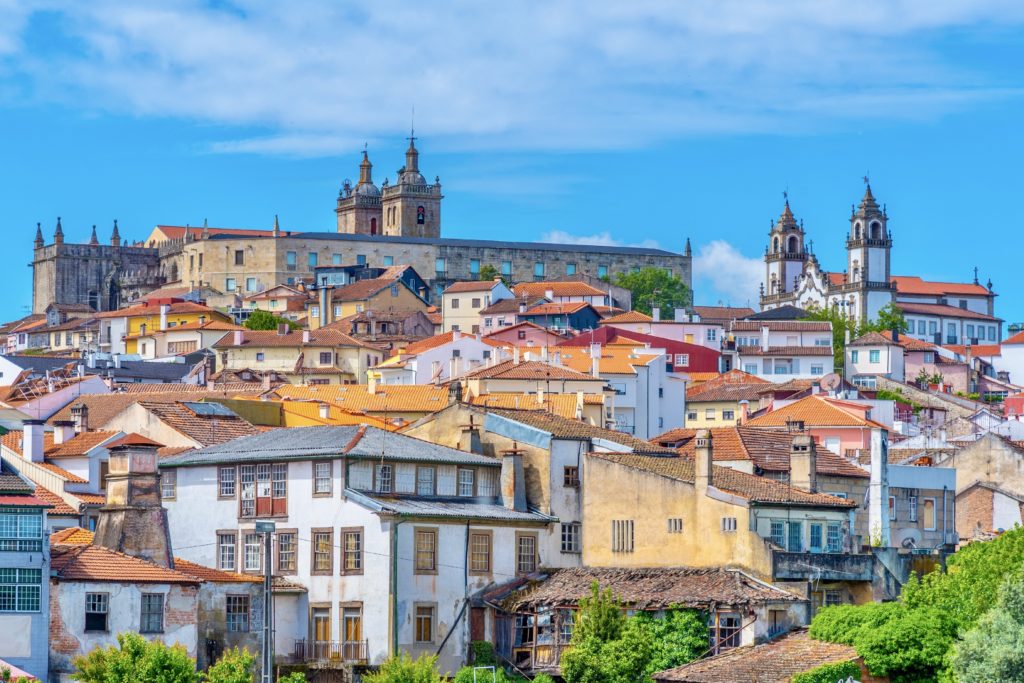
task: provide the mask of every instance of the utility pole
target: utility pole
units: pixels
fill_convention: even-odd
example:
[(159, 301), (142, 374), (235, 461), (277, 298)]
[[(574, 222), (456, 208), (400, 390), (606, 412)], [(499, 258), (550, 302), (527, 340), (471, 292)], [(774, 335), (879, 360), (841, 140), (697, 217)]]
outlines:
[(273, 625), (272, 558), (272, 540), (276, 527), (275, 522), (256, 521), (255, 532), (264, 534), (264, 603), (261, 669), (261, 683), (273, 683), (273, 664), (274, 658)]

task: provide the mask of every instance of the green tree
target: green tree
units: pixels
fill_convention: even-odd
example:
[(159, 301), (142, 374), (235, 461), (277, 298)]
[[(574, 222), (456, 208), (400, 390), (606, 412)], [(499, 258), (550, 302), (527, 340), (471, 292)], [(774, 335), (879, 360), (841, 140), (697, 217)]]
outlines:
[(875, 629), (888, 621), (901, 607), (899, 603), (891, 602), (889, 603), (869, 603), (862, 605), (840, 605), (822, 608), (813, 619), (809, 632), (810, 637), (816, 640), (852, 645), (861, 631)]
[(869, 325), (871, 331), (897, 331), (905, 334), (908, 330), (908, 324), (903, 313), (895, 304), (891, 302), (879, 310), (876, 320)]
[(1000, 681), (1008, 683), (1024, 683), (1024, 580), (1017, 579), (1003, 584), (998, 604), (983, 616), (976, 628), (966, 633), (955, 648), (952, 657), (952, 668), (961, 683), (986, 683), (990, 681)]
[(253, 311), (244, 323), (244, 327), (251, 330), (276, 330), (281, 323), (288, 324), (290, 330), (300, 329), (300, 325), (295, 322), (275, 315), (267, 311), (258, 309)]
[(480, 267), (479, 274), (479, 280), (484, 281), (489, 281), (499, 277), (505, 282), (505, 278), (499, 274), (498, 269), (492, 264), (485, 264)]
[(208, 683), (253, 683), (255, 657), (246, 649), (233, 648), (224, 652), (220, 659), (209, 667), (203, 679)]
[(931, 607), (916, 609), (901, 608), (885, 623), (875, 628), (860, 630), (853, 645), (873, 676), (889, 676), (891, 683), (930, 683), (937, 682), (946, 665), (947, 653), (954, 642), (956, 627), (954, 620), (944, 611)]
[(631, 291), (633, 309), (649, 315), (652, 311), (652, 306), (657, 307), (664, 311), (687, 307), (692, 303), (690, 290), (680, 277), (670, 274), (664, 269), (646, 266), (637, 272), (623, 273), (617, 274), (613, 283)]
[(195, 683), (198, 679), (195, 668), (195, 663), (188, 655), (184, 647), (180, 645), (168, 646), (158, 642), (150, 642), (135, 633), (122, 633), (117, 636), (118, 645), (107, 648), (96, 648), (86, 655), (75, 658), (72, 664), (77, 668), (73, 678), (83, 683)]
[(307, 683), (307, 678), (305, 674), (299, 671), (295, 671), (290, 674), (283, 676), (278, 679), (277, 683)]
[(846, 681), (851, 678), (855, 681), (861, 681), (861, 670), (856, 662), (841, 662), (822, 665), (809, 671), (797, 674), (792, 677), (791, 683), (836, 683), (836, 681)]
[(596, 581), (591, 584), (591, 594), (581, 599), (578, 604), (578, 610), (575, 616), (572, 639), (572, 643), (594, 640), (602, 643), (617, 639), (621, 633), (625, 620), (621, 604), (610, 587), (602, 591)]
[(891, 303), (880, 309), (877, 319), (861, 321), (851, 319), (849, 315), (837, 307), (822, 307), (812, 306), (808, 308), (807, 320), (827, 322), (831, 323), (833, 338), (834, 372), (842, 373), (845, 365), (845, 340), (848, 331), (852, 340), (870, 332), (885, 332), (895, 329), (902, 332), (906, 331), (907, 324), (901, 310)]
[(446, 676), (442, 676), (437, 667), (437, 657), (424, 654), (414, 660), (406, 652), (401, 652), (386, 659), (375, 672), (365, 674), (362, 679), (366, 683), (445, 683)]

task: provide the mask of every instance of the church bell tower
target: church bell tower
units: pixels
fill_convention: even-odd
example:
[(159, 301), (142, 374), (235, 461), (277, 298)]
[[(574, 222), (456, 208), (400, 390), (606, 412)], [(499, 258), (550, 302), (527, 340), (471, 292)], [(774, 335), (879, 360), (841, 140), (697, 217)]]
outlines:
[(805, 234), (803, 227), (796, 221), (786, 196), (784, 208), (779, 218), (773, 225), (769, 233), (769, 241), (765, 253), (766, 275), (764, 286), (765, 303), (769, 303), (772, 296), (791, 294), (797, 289), (797, 281), (803, 270), (808, 257), (804, 244)]

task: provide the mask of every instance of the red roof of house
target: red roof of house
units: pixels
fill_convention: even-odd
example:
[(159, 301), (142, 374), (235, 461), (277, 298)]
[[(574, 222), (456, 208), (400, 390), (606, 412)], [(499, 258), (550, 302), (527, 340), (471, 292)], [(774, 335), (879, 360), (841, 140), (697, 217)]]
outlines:
[(939, 296), (950, 294), (974, 296), (990, 296), (994, 295), (987, 288), (979, 284), (969, 283), (957, 283), (926, 281), (916, 276), (891, 276), (890, 281), (896, 285), (898, 294), (919, 295), (935, 295)]
[(971, 319), (995, 322), (999, 322), (1001, 319), (978, 312), (957, 307), (940, 304), (897, 302), (896, 305), (903, 313), (938, 316), (941, 317)]
[(489, 291), (493, 289), (495, 285), (501, 282), (500, 277), (493, 280), (484, 280), (456, 282), (448, 286), (443, 293), (459, 293), (480, 292)]

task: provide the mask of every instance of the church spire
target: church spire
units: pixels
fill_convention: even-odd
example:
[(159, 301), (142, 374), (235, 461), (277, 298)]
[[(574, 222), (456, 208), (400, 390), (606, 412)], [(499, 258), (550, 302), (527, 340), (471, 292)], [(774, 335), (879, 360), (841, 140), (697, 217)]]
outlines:
[(110, 244), (115, 247), (119, 247), (121, 244), (121, 239), (118, 228), (117, 219), (114, 219), (113, 224), (113, 228), (110, 240)]
[(99, 245), (98, 241), (96, 229), (96, 225), (93, 225), (90, 240), (88, 245)]
[(690, 238), (687, 238), (686, 241), (684, 253), (684, 256), (688, 257), (692, 257), (692, 252)]
[(359, 185), (368, 184), (372, 184), (372, 163), (368, 160), (368, 151), (364, 148), (363, 153), (363, 157), (359, 168), (360, 170)]
[(60, 217), (58, 217), (54, 237), (54, 244), (63, 244), (64, 240), (64, 236)]
[(416, 137), (415, 138), (414, 128), (410, 130), (409, 146), (406, 152), (406, 158), (405, 171), (418, 173), (418, 151), (415, 146)]
[(34, 247), (37, 249), (41, 248), (45, 245), (44, 240), (41, 229), (41, 223), (37, 222), (37, 229), (34, 242)]
[(865, 192), (859, 206), (859, 212), (863, 215), (870, 213), (879, 213), (879, 206), (873, 194), (871, 189), (869, 177), (866, 174), (863, 178), (865, 185)]

